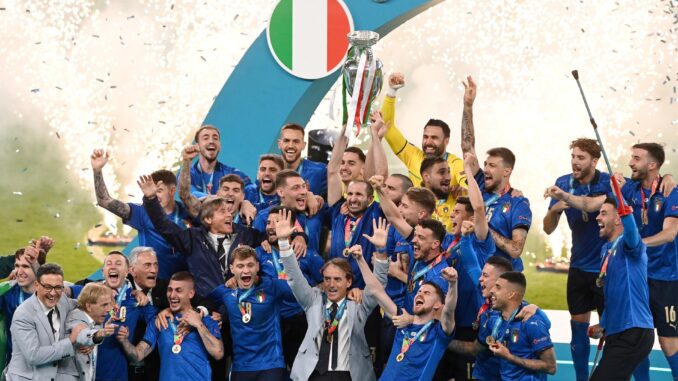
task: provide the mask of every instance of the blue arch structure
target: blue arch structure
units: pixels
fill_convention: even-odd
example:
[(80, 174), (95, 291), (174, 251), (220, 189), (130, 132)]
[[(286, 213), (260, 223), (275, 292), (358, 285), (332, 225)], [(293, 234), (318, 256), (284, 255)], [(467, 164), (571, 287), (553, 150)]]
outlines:
[[(236, 66), (218, 95), (205, 119), (204, 124), (211, 124), (218, 128), (222, 138), (222, 148), (218, 160), (240, 169), (251, 176), (256, 174), (257, 160), (259, 154), (277, 150), (276, 140), (279, 129), (283, 124), (292, 121), (302, 125), (306, 124), (322, 99), (336, 81), (341, 71), (339, 70), (323, 78), (315, 80), (305, 80), (293, 76), (280, 67), (271, 54), (267, 42), (265, 30), (256, 39)], [(352, 15), (355, 30), (373, 30), (384, 36), (408, 20), (444, 0), (391, 0), (384, 3), (378, 3), (367, 0), (344, 0)], [(126, 255), (139, 244), (136, 237), (123, 251)], [(103, 277), (100, 269), (88, 277), (93, 280), (99, 280)]]

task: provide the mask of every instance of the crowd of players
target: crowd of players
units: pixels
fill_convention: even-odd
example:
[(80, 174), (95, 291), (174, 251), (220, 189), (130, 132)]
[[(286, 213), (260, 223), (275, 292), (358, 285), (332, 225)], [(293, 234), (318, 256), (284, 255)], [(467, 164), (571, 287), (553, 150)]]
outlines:
[[(396, 92), (405, 82), (402, 74), (389, 76), (389, 88), (380, 112), (371, 113), (369, 150), (348, 146), (343, 133), (334, 146), (328, 165), (304, 159), (304, 127), (293, 123), (282, 126), (278, 140), (279, 154), (261, 154), (255, 182), (241, 171), (217, 160), (223, 144), (218, 128), (205, 124), (195, 133), (195, 144), (184, 148), (179, 175), (163, 169), (139, 179), (144, 204), (124, 203), (110, 196), (102, 172), (110, 153), (97, 148), (91, 157), (97, 203), (138, 232), (138, 246), (127, 256), (114, 250), (105, 257), (102, 280), (64, 284), (62, 268), (45, 260), (53, 242), (45, 236), (0, 261), (0, 268), (14, 277), (0, 298), (8, 329), (6, 379), (11, 380), (288, 380), (540, 380), (557, 371), (555, 353), (549, 332), (552, 325), (544, 312), (524, 300), (527, 285), (521, 258), (532, 219), (529, 202), (510, 182), (516, 159), (507, 147), (488, 149), (481, 168), (475, 149), (473, 109), (477, 86), (470, 76), (464, 84), (460, 157), (446, 151), (452, 133), (445, 122), (431, 118), (424, 126), (421, 147), (410, 144), (395, 125)], [(676, 313), (678, 294), (678, 261), (675, 241), (678, 225), (678, 198), (673, 177), (659, 175), (666, 154), (659, 143), (638, 143), (631, 148), (630, 179), (596, 170), (602, 151), (595, 139), (579, 138), (570, 143), (572, 173), (561, 176), (544, 193), (552, 199), (542, 226), (548, 235), (555, 230), (563, 213), (572, 232), (572, 251), (566, 291), (572, 331), (571, 349), (578, 381), (589, 379), (590, 337), (605, 338), (603, 355), (590, 380), (649, 380), (649, 359), (655, 328), (674, 377), (678, 379), (678, 339)], [(382, 139), (408, 168), (408, 175), (389, 173)], [(588, 326), (593, 309), (600, 314), (600, 325)], [(620, 184), (623, 201), (614, 197), (612, 182)]]

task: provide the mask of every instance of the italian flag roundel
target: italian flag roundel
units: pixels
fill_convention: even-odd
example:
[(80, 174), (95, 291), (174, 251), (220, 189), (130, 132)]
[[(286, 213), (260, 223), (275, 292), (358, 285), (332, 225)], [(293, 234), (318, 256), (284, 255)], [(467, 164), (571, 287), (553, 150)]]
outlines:
[(342, 0), (281, 0), (277, 5), (272, 13), (267, 31), (268, 42), (271, 53), (282, 68), (295, 76), (306, 79), (318, 79), (326, 76), (334, 71), (343, 64), (349, 45), (347, 36), (353, 29), (353, 21), (347, 7)]

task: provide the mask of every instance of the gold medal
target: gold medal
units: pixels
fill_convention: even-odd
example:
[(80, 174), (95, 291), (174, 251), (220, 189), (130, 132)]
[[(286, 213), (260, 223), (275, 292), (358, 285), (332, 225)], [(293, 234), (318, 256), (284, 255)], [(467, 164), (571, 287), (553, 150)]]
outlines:
[(399, 362), (401, 362), (404, 358), (404, 353), (399, 353), (396, 357), (396, 361)]
[(598, 288), (602, 288), (604, 285), (604, 279), (599, 277), (600, 278), (597, 278), (595, 283)]
[(496, 343), (496, 341), (494, 337), (490, 335), (491, 336), (487, 336), (486, 341), (486, 342), (488, 345), (492, 345)]
[(584, 222), (588, 222), (589, 220), (588, 212), (582, 212), (582, 219)]
[(126, 307), (124, 306), (120, 308), (119, 313), (118, 320), (121, 322), (125, 322), (126, 318)]
[(173, 353), (175, 354), (179, 354), (181, 351), (181, 346), (179, 345), (173, 345), (172, 350)]
[(248, 313), (247, 313), (243, 315), (242, 318), (243, 323), (247, 324), (248, 323), (249, 323), (251, 319), (251, 315)]
[(641, 211), (641, 219), (642, 225), (647, 225), (648, 223), (648, 213), (646, 208), (643, 208)]
[(342, 253), (344, 257), (348, 258), (350, 254), (350, 252), (349, 248), (345, 248)]

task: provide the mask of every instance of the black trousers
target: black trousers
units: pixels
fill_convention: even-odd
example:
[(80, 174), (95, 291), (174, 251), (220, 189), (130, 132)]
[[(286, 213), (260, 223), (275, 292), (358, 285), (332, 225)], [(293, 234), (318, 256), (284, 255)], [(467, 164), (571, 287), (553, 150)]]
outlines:
[(305, 336), (308, 326), (305, 314), (303, 312), (285, 319), (281, 319), (281, 328), (283, 352), (286, 365), (291, 369), (296, 356)]
[(351, 381), (350, 372), (346, 371), (333, 371), (327, 372), (321, 375), (316, 370), (310, 375), (309, 381)]
[(589, 381), (625, 381), (630, 380), (632, 374), (640, 362), (648, 356), (652, 348), (654, 341), (654, 329), (632, 328), (607, 337), (600, 362)]
[(267, 370), (255, 371), (233, 372), (232, 371), (230, 380), (233, 381), (283, 381), (286, 379), (285, 374), (285, 369), (281, 368), (276, 368)]

